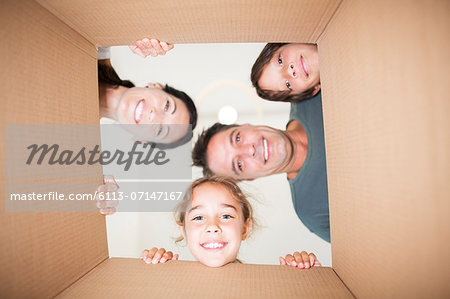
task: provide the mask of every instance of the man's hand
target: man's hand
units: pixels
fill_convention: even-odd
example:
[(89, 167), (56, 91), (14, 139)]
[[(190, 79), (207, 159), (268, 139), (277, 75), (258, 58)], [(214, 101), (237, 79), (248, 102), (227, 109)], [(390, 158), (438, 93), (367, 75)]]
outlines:
[(115, 180), (113, 176), (109, 175), (104, 175), (103, 184), (97, 188), (97, 207), (102, 215), (111, 215), (116, 212), (116, 208), (118, 204), (118, 195), (117, 191), (119, 187)]
[(292, 255), (291, 254), (287, 254), (285, 258), (280, 257), (279, 259), (280, 261), (280, 265), (288, 265), (302, 269), (308, 269), (311, 267), (321, 266), (321, 265), (314, 254), (312, 253), (308, 253), (304, 251), (300, 252), (302, 253), (296, 252)]
[(151, 56), (155, 57), (159, 55), (164, 55), (170, 50), (174, 48), (174, 45), (166, 43), (167, 42), (156, 40), (158, 39), (153, 39), (143, 38), (143, 39), (136, 41), (136, 45), (130, 45), (129, 48), (136, 54), (145, 58), (146, 57), (150, 55)]
[(173, 255), (172, 251), (167, 251), (163, 248), (157, 248), (155, 247), (149, 250), (147, 249), (146, 248), (143, 252), (140, 258), (141, 259), (145, 262), (145, 263), (150, 264), (164, 263), (169, 260), (178, 260), (178, 254)]

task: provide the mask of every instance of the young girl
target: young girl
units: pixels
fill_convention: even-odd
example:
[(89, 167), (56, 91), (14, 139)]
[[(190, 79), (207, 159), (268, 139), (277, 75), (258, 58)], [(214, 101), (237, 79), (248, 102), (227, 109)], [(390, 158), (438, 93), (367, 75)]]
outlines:
[(284, 43), (269, 43), (264, 48), (257, 59), (252, 68), (251, 75), (251, 80), (253, 85), (256, 89), (257, 93), (261, 98), (273, 101), (294, 102), (298, 102), (312, 97), (320, 91), (320, 79), (319, 64), (317, 46), (314, 44), (308, 44), (296, 43), (292, 44)]
[[(210, 267), (220, 267), (237, 261), (237, 257), (241, 242), (249, 236), (254, 221), (252, 208), (245, 195), (238, 186), (234, 179), (221, 177), (206, 177), (194, 181), (184, 198), (175, 211), (175, 218), (182, 236), (176, 241), (186, 240), (189, 250), (196, 259), (203, 264)], [(296, 252), (292, 255), (288, 254), (285, 258), (280, 257), (280, 264), (309, 269), (311, 266), (320, 266), (314, 254), (300, 253)], [(170, 252), (166, 252), (164, 248), (144, 250), (141, 258), (147, 263), (163, 263), (170, 259), (177, 260), (179, 255)]]

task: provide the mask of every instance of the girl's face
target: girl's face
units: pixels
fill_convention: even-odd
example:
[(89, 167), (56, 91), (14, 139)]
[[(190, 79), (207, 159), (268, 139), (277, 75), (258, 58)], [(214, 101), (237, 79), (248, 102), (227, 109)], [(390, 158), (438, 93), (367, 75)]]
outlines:
[(189, 125), (189, 113), (185, 104), (178, 98), (167, 93), (160, 88), (144, 88), (134, 87), (126, 90), (123, 94), (117, 107), (117, 120), (122, 124), (140, 124), (153, 125), (140, 127), (133, 126), (132, 130), (139, 131), (134, 133), (140, 138), (151, 141), (165, 143), (170, 143), (178, 140), (186, 134), (188, 126), (169, 126), (169, 124), (180, 124)]
[(312, 44), (298, 44), (288, 44), (283, 46), (276, 51), (267, 65), (266, 65), (258, 82), (261, 89), (276, 91), (290, 91), (291, 94), (299, 94), (313, 87), (315, 88), (314, 95), (320, 90), (320, 80), (319, 63), (317, 46)]
[(246, 238), (250, 230), (251, 222), (244, 223), (243, 213), (239, 203), (235, 200), (226, 188), (218, 184), (204, 183), (194, 189), (191, 209), (186, 212), (185, 219), (185, 227), (179, 227), (193, 256), (203, 264), (212, 267), (219, 267), (235, 261), (240, 247), (241, 241)]

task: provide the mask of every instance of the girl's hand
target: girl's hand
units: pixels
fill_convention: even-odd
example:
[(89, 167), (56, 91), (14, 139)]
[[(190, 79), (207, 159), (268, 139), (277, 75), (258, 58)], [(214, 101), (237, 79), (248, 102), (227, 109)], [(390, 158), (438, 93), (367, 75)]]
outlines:
[(143, 252), (140, 258), (141, 259), (145, 262), (145, 263), (150, 264), (164, 263), (169, 260), (178, 260), (178, 254), (172, 255), (174, 254), (170, 251), (166, 251), (163, 247), (159, 249), (155, 247), (149, 250), (147, 249), (146, 248)]
[(153, 39), (143, 38), (143, 39), (136, 41), (136, 45), (130, 45), (129, 48), (136, 54), (145, 58), (146, 57), (150, 55), (151, 56), (155, 57), (159, 55), (164, 55), (170, 50), (174, 48), (174, 45), (166, 43), (167, 42), (156, 40), (158, 39)]
[(101, 214), (106, 215), (111, 215), (116, 212), (116, 208), (118, 204), (118, 191), (119, 187), (115, 180), (113, 176), (109, 175), (104, 175), (103, 184), (97, 188), (96, 199), (96, 204)]
[(300, 252), (302, 253), (296, 252), (292, 255), (291, 254), (287, 254), (285, 258), (280, 257), (279, 259), (280, 261), (280, 265), (288, 265), (302, 269), (308, 269), (311, 267), (321, 266), (320, 262), (317, 260), (316, 256), (312, 253), (308, 253), (304, 251)]

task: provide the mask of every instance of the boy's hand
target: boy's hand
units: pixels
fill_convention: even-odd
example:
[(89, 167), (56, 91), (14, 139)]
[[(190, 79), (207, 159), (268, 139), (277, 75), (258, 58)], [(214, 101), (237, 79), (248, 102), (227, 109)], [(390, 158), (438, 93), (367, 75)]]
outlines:
[(146, 57), (150, 55), (151, 56), (155, 57), (159, 55), (164, 55), (170, 50), (174, 48), (174, 45), (166, 43), (167, 42), (156, 40), (158, 39), (153, 39), (143, 38), (143, 39), (136, 41), (136, 45), (130, 45), (129, 48), (136, 54), (145, 58)]
[(163, 248), (157, 248), (155, 247), (149, 250), (147, 249), (146, 248), (143, 252), (140, 258), (141, 259), (145, 262), (145, 263), (150, 264), (164, 263), (169, 260), (178, 260), (178, 254), (173, 255), (172, 251), (167, 251)]
[(320, 262), (317, 260), (316, 256), (312, 253), (308, 253), (304, 251), (300, 252), (302, 253), (296, 252), (292, 255), (291, 254), (287, 254), (285, 258), (280, 257), (279, 259), (280, 261), (280, 265), (288, 265), (302, 269), (309, 269), (310, 267), (321, 266)]
[(96, 198), (97, 202), (97, 207), (102, 215), (111, 215), (116, 212), (116, 208), (118, 204), (118, 195), (117, 191), (119, 187), (115, 180), (113, 176), (109, 175), (104, 175), (103, 184), (97, 188), (97, 194)]

